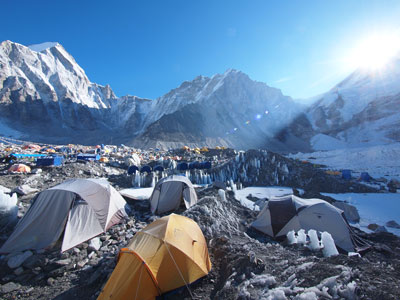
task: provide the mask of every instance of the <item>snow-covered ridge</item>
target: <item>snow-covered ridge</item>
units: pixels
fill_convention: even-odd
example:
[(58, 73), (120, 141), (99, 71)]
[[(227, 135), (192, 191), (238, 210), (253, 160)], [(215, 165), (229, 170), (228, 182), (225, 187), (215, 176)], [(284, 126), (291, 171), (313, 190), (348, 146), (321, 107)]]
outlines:
[(29, 45), (28, 47), (32, 50), (37, 52), (41, 52), (42, 51), (50, 48), (55, 47), (60, 44), (57, 42), (44, 42), (44, 43)]
[[(2, 64), (0, 71), (1, 82), (3, 82), (8, 78), (15, 78), (16, 82), (11, 86), (7, 86), (10, 91), (21, 87), (29, 91), (29, 94), (46, 102), (61, 101), (67, 98), (76, 103), (84, 105), (90, 108), (104, 108), (109, 107), (109, 99), (117, 97), (111, 91), (107, 91), (107, 88), (90, 82), (82, 68), (78, 65), (73, 57), (58, 43), (46, 43), (35, 45), (28, 47), (8, 41), (6, 41), (0, 44), (0, 60)], [(2, 92), (6, 92), (3, 88)]]

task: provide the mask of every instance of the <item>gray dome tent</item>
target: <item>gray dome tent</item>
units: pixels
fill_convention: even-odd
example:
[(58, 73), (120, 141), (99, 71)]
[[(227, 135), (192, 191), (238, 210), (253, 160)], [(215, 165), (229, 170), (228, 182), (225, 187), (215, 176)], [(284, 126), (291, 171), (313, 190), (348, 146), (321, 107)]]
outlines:
[(125, 209), (126, 202), (118, 192), (104, 179), (71, 179), (49, 189), (43, 191), (36, 195), (29, 209), (17, 225), (14, 231), (5, 243), (0, 249), (0, 253), (8, 253), (30, 249), (38, 250), (50, 247), (59, 239), (64, 231), (61, 250), (65, 251), (104, 232), (109, 228), (120, 221), (123, 217), (127, 215)]
[(326, 231), (331, 234), (337, 246), (342, 249), (349, 252), (364, 250), (367, 245), (358, 237), (351, 229), (344, 216), (343, 211), (323, 200), (317, 199), (303, 199), (292, 195), (270, 199), (259, 214), (257, 218), (250, 226), (272, 237), (280, 237), (285, 236), (291, 230), (297, 231), (301, 229), (307, 230), (312, 229), (319, 231)]
[(164, 178), (157, 182), (149, 201), (150, 201), (151, 209), (152, 213), (156, 213), (160, 214), (166, 212), (175, 210), (179, 207), (183, 199), (186, 209), (197, 203), (197, 195), (193, 186), (191, 182), (187, 177), (183, 176), (176, 175), (172, 175)]

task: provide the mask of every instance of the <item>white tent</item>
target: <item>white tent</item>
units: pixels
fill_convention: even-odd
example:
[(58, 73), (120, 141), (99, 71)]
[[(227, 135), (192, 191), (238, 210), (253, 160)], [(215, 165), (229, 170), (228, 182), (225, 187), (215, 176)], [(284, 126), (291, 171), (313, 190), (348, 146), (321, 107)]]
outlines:
[(187, 209), (197, 203), (197, 195), (193, 186), (191, 182), (187, 177), (183, 176), (176, 175), (172, 175), (164, 178), (157, 182), (149, 201), (150, 201), (151, 209), (152, 213), (162, 213), (178, 209), (180, 205), (183, 201)]
[(351, 229), (344, 216), (343, 211), (323, 200), (317, 199), (304, 199), (291, 195), (272, 199), (268, 202), (260, 212), (257, 218), (251, 226), (258, 230), (267, 234), (272, 237), (280, 237), (285, 236), (291, 230), (297, 231), (301, 229), (307, 230), (314, 229), (321, 232), (326, 231), (331, 234), (337, 246), (346, 251), (351, 252), (357, 250), (361, 250), (356, 243), (361, 241)]
[(0, 249), (0, 253), (7, 253), (29, 249), (42, 249), (50, 247), (60, 238), (64, 231), (61, 250), (65, 251), (77, 245), (102, 233), (115, 224), (120, 222), (123, 217), (127, 215), (125, 209), (126, 202), (118, 192), (104, 179), (72, 179), (39, 193), (34, 199), (29, 209), (17, 225), (14, 231), (5, 243)]

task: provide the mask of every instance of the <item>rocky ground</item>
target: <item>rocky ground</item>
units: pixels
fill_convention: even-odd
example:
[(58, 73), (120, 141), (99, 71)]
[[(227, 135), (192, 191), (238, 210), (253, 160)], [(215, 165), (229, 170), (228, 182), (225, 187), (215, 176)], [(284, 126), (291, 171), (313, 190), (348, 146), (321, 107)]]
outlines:
[[(360, 257), (341, 254), (334, 257), (325, 258), (320, 251), (314, 252), (303, 246), (280, 243), (250, 229), (249, 224), (256, 218), (256, 213), (240, 205), (231, 192), (227, 192), (226, 200), (221, 199), (216, 188), (197, 188), (199, 203), (186, 211), (177, 212), (196, 220), (208, 241), (212, 267), (210, 274), (189, 286), (194, 299), (400, 299), (400, 238), (388, 233), (360, 234), (374, 246)], [(135, 233), (158, 217), (151, 215), (147, 202), (139, 201), (130, 202), (132, 213), (124, 223), (113, 227), (106, 233), (61, 254), (58, 246), (47, 252), (25, 252), (26, 259), (19, 265), (21, 257), (4, 257), (0, 261), (0, 299), (95, 299), (115, 266), (118, 250), (126, 245)], [(124, 167), (114, 164), (84, 163), (70, 162), (61, 167), (52, 167), (42, 168), (42, 173), (23, 175), (6, 174), (7, 165), (0, 165), (0, 185), (13, 189), (24, 184), (41, 191), (57, 184), (69, 178), (82, 177), (106, 177), (118, 189), (130, 187), (131, 181)], [(165, 295), (165, 299), (192, 299), (189, 292), (185, 287)], [(19, 215), (22, 216), (27, 209), (34, 193), (20, 196)], [(2, 232), (0, 238), (0, 246), (10, 234), (10, 229)]]

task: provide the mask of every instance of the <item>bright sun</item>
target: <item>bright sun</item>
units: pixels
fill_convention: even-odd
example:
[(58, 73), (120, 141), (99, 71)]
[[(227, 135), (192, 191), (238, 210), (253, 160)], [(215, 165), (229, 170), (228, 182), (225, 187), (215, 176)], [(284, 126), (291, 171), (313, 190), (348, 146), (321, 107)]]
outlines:
[(400, 36), (397, 34), (373, 34), (364, 40), (360, 42), (358, 46), (354, 50), (352, 57), (352, 62), (356, 67), (360, 67), (364, 69), (377, 70), (385, 67), (389, 60), (399, 53), (400, 49)]

